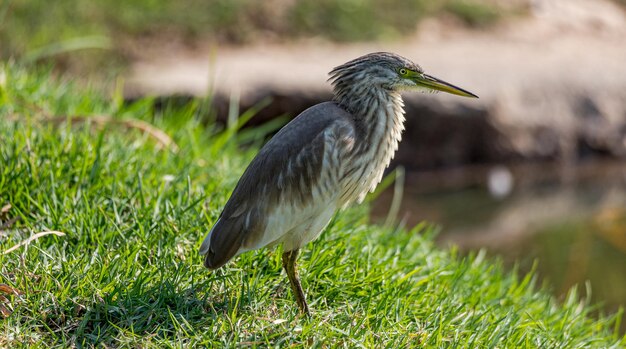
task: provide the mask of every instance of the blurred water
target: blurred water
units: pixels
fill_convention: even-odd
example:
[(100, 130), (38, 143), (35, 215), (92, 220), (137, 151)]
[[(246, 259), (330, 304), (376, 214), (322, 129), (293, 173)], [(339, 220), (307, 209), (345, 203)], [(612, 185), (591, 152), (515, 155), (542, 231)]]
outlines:
[[(510, 167), (475, 167), (429, 173), (408, 173), (398, 218), (404, 225), (411, 226), (425, 220), (438, 224), (442, 228), (438, 241), (443, 246), (455, 244), (463, 251), (485, 249), (492, 254), (500, 256), (509, 266), (518, 263), (523, 271), (528, 271), (536, 260), (539, 278), (546, 281), (557, 297), (561, 297), (572, 287), (578, 285), (582, 294), (586, 293), (585, 283), (590, 282), (592, 302), (600, 302), (608, 312), (626, 306), (626, 162), (591, 162), (568, 167), (558, 164), (541, 164)], [(385, 220), (393, 198), (393, 189), (385, 191), (373, 204), (372, 217), (379, 221)]]

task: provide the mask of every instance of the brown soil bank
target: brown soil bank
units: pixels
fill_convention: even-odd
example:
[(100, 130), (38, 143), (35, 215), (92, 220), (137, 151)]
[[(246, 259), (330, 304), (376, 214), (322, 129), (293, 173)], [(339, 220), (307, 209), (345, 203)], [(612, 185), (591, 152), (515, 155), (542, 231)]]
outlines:
[(626, 160), (626, 15), (623, 9), (611, 2), (600, 0), (537, 0), (531, 2), (529, 17), (509, 21), (488, 32), (465, 31), (437, 20), (423, 23), (415, 37), (402, 42), (336, 45), (323, 42), (309, 41), (288, 45), (261, 45), (239, 48), (218, 48), (189, 52), (164, 52), (135, 62), (127, 88), (127, 95), (150, 94), (164, 95), (181, 94), (204, 95), (210, 90), (216, 92), (218, 112), (225, 115), (230, 95), (239, 94), (242, 108), (253, 105), (265, 96), (273, 96), (273, 102), (257, 118), (258, 122), (286, 113), (293, 116), (312, 104), (330, 98), (330, 91), (326, 74), (332, 67), (365, 53), (375, 51), (392, 51), (413, 59), (429, 73), (476, 93), (481, 99), (474, 100), (445, 95), (406, 94), (407, 130), (396, 160), (412, 168), (432, 168), (473, 163), (509, 162), (513, 160), (553, 159), (571, 163), (588, 156), (608, 156)]

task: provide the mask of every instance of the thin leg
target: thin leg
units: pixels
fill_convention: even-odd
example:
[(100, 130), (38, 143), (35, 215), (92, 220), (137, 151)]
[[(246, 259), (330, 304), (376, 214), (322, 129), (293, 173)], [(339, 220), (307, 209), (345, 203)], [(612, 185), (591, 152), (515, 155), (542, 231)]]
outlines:
[(302, 313), (310, 317), (310, 314), (303, 290), (300, 283), (296, 267), (296, 260), (299, 253), (298, 249), (295, 250), (284, 252), (282, 256), (283, 266), (286, 272), (288, 277), (298, 305)]

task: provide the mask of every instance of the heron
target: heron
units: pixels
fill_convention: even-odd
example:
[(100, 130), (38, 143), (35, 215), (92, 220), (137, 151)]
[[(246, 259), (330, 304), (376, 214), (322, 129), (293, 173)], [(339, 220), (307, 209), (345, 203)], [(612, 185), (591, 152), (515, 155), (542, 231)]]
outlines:
[(301, 313), (309, 316), (310, 312), (298, 274), (296, 262), (300, 249), (320, 235), (336, 212), (356, 203), (362, 203), (367, 193), (375, 190), (398, 147), (404, 127), (404, 108), (401, 92), (405, 90), (441, 91), (460, 96), (478, 98), (476, 95), (425, 73), (420, 66), (397, 54), (385, 52), (377, 52), (362, 56), (332, 69), (329, 74), (334, 96), (333, 100), (314, 105), (301, 113), (275, 134), (260, 150), (243, 173), (217, 220), (202, 243), (199, 251), (204, 257), (204, 266), (210, 270), (219, 268), (241, 253), (266, 247), (283, 246), (282, 263)]

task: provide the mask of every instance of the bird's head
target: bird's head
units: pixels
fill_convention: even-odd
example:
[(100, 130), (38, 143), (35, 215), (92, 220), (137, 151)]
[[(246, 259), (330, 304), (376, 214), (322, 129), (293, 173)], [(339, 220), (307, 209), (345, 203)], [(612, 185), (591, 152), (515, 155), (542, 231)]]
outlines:
[(442, 80), (426, 74), (420, 66), (401, 56), (392, 53), (378, 52), (360, 57), (335, 68), (329, 73), (336, 95), (340, 96), (349, 93), (362, 93), (377, 87), (383, 89), (396, 91), (401, 90), (419, 90), (431, 92), (441, 91), (461, 96), (478, 98), (475, 94), (455, 86)]

